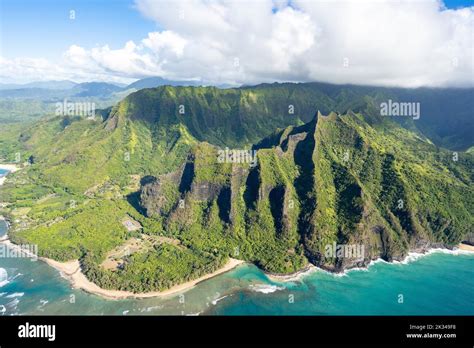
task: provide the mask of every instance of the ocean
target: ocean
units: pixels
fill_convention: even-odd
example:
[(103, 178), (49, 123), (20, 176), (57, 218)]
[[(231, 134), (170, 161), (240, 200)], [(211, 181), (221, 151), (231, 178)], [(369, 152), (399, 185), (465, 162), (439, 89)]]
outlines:
[(377, 262), (365, 270), (350, 271), (343, 275), (335, 275), (317, 270), (294, 281), (282, 283), (270, 281), (257, 267), (247, 264), (242, 265), (231, 271), (201, 283), (181, 296), (177, 295), (164, 299), (154, 298), (146, 299), (108, 300), (71, 288), (69, 282), (61, 276), (59, 272), (41, 261), (35, 261), (25, 258), (0, 258), (0, 315), (45, 315), (52, 314), (99, 315), (103, 314), (120, 315), (328, 315), (474, 315), (474, 254), (435, 252), (404, 263), (392, 264)]
[[(426, 255), (412, 254), (402, 263), (375, 262), (367, 269), (352, 270), (340, 275), (331, 274), (320, 270), (310, 272), (293, 281), (287, 282), (273, 282), (254, 265), (244, 264), (231, 271), (203, 282), (182, 294), (164, 298), (109, 300), (71, 288), (70, 284), (58, 271), (41, 261), (24, 258), (4, 257), (7, 253), (5, 244), (0, 244), (0, 315), (187, 315), (424, 315), (474, 315), (474, 253), (445, 251), (438, 250)], [(0, 220), (0, 237), (6, 233), (7, 227), (5, 221)], [(0, 176), (5, 172), (0, 169)]]

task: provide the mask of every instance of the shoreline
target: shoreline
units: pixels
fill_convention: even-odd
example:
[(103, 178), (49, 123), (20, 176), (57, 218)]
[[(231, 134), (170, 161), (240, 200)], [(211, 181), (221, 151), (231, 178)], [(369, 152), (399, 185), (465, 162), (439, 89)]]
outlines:
[[(51, 259), (43, 257), (39, 257), (30, 253), (31, 257), (34, 257), (60, 272), (61, 276), (67, 280), (74, 289), (79, 289), (85, 292), (107, 299), (114, 300), (129, 299), (162, 298), (183, 293), (193, 288), (200, 283), (204, 281), (230, 271), (238, 266), (246, 263), (246, 261), (229, 258), (228, 262), (222, 267), (214, 272), (184, 283), (176, 285), (166, 290), (141, 293), (135, 293), (123, 290), (113, 290), (101, 288), (96, 284), (88, 280), (84, 273), (82, 272), (79, 260), (73, 260), (65, 262), (61, 262)], [(380, 258), (373, 260), (365, 267), (358, 267), (347, 269), (340, 273), (336, 273), (328, 271), (311, 264), (296, 272), (286, 275), (273, 274), (262, 271), (267, 278), (272, 282), (281, 283), (296, 281), (317, 271), (325, 272), (335, 276), (346, 276), (348, 272), (358, 270), (367, 270), (376, 263), (381, 262), (392, 264), (407, 264), (423, 256), (438, 252), (453, 254), (470, 254), (474, 253), (474, 246), (467, 244), (459, 243), (455, 250), (449, 249), (434, 248), (422, 253), (415, 252), (411, 252), (401, 261), (387, 262)], [(0, 240), (0, 244), (4, 244), (10, 247), (18, 250), (25, 251), (21, 246), (12, 243), (6, 234), (6, 239)]]
[(278, 283), (282, 283), (301, 280), (304, 277), (318, 271), (328, 273), (334, 276), (345, 276), (348, 272), (360, 270), (366, 271), (373, 265), (379, 262), (382, 262), (390, 264), (407, 264), (418, 259), (420, 257), (426, 256), (438, 252), (452, 254), (454, 255), (459, 254), (474, 254), (474, 246), (464, 243), (459, 243), (454, 249), (442, 248), (434, 248), (428, 249), (422, 252), (411, 251), (402, 261), (393, 260), (391, 263), (380, 258), (375, 259), (371, 261), (364, 267), (356, 267), (345, 269), (341, 272), (333, 272), (316, 266), (312, 264), (309, 264), (299, 271), (286, 275), (273, 274), (262, 271), (269, 280)]
[[(176, 285), (167, 290), (142, 293), (135, 293), (127, 291), (103, 289), (94, 283), (89, 281), (81, 269), (79, 261), (75, 260), (67, 262), (59, 262), (48, 258), (38, 257), (38, 259), (46, 263), (60, 272), (71, 284), (73, 288), (80, 289), (86, 292), (110, 299), (142, 298), (163, 297), (177, 294), (189, 290), (199, 283), (229, 271), (246, 262), (245, 261), (229, 258), (228, 262), (222, 267), (214, 272), (184, 283)], [(22, 169), (14, 164), (0, 164), (0, 169), (4, 169), (10, 171), (5, 175), (0, 178), (0, 186), (3, 185), (5, 179), (8, 174)], [(12, 248), (19, 250), (23, 250), (21, 247), (11, 242), (8, 237), (8, 230), (0, 240), (0, 244), (4, 244)], [(0, 219), (5, 220), (4, 217), (0, 215)], [(31, 256), (37, 257), (35, 254)]]
[(5, 175), (0, 176), (0, 187), (4, 183), (8, 174), (13, 173), (21, 169), (17, 164), (0, 164), (0, 169), (7, 170), (7, 173), (3, 174)]
[(306, 266), (302, 269), (296, 272), (288, 274), (278, 274), (268, 273), (263, 271), (263, 272), (267, 278), (274, 282), (287, 282), (299, 280), (304, 276), (313, 272), (319, 268), (309, 262), (307, 266)]
[(469, 244), (463, 243), (459, 243), (459, 245), (457, 246), (459, 250), (468, 251), (474, 252), (474, 246)]
[(39, 257), (11, 242), (8, 238), (0, 240), (0, 244), (3, 244), (13, 249), (27, 253), (28, 257), (36, 258), (41, 261), (60, 272), (61, 276), (67, 280), (74, 289), (79, 289), (88, 293), (112, 300), (149, 298), (156, 297), (165, 297), (182, 293), (191, 289), (198, 284), (204, 281), (227, 272), (235, 268), (240, 265), (245, 263), (245, 261), (229, 258), (228, 262), (222, 267), (214, 272), (207, 274), (203, 276), (172, 287), (162, 291), (153, 291), (141, 293), (134, 293), (130, 291), (105, 289), (100, 287), (96, 284), (87, 279), (81, 268), (79, 260), (73, 260), (65, 262), (61, 262), (51, 259), (43, 257)]
[(66, 262), (59, 262), (51, 259), (40, 257), (39, 259), (60, 272), (71, 284), (73, 288), (82, 290), (88, 293), (100, 296), (105, 298), (114, 300), (136, 298), (134, 299), (160, 297), (165, 297), (182, 293), (191, 289), (199, 283), (229, 271), (246, 262), (244, 261), (230, 258), (226, 265), (212, 273), (203, 276), (193, 280), (188, 281), (184, 283), (176, 285), (166, 290), (160, 291), (154, 291), (142, 293), (134, 293), (129, 291), (119, 290), (111, 290), (102, 288), (93, 282), (89, 281), (81, 269), (80, 263), (78, 260), (74, 260)]
[(0, 169), (6, 170), (10, 172), (14, 172), (19, 170), (21, 168), (17, 165), (19, 164), (15, 164), (9, 163), (10, 164), (0, 163)]

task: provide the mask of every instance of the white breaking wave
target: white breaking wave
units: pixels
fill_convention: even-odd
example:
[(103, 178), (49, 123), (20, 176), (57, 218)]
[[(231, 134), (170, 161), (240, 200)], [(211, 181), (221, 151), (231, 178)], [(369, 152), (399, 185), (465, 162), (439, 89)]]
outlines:
[(278, 282), (276, 283), (282, 282), (286, 283), (291, 282), (297, 282), (299, 281), (306, 276), (312, 273), (316, 270), (316, 266), (311, 265), (309, 268), (303, 271), (300, 271), (293, 275), (289, 276), (283, 276), (283, 280), (277, 276), (273, 278), (272, 278), (271, 274), (270, 276), (274, 282)]
[(21, 276), (23, 276), (23, 274), (21, 273), (19, 273), (17, 274), (11, 278), (11, 280), (15, 280), (17, 278)]
[(154, 306), (143, 308), (142, 307), (141, 312), (151, 312), (153, 310), (157, 309), (161, 309), (165, 306), (161, 305), (156, 305), (158, 306)]
[(331, 272), (321, 268), (316, 267), (315, 270), (315, 272), (320, 272), (325, 273), (331, 276), (336, 277), (340, 277), (347, 276), (347, 270), (345, 270), (342, 272), (337, 273)]
[(263, 284), (252, 284), (248, 287), (253, 291), (258, 292), (266, 294), (272, 293), (277, 291), (285, 289), (285, 287), (279, 287), (275, 285)]
[(14, 299), (6, 304), (6, 306), (12, 308), (17, 306), (20, 301), (18, 298), (14, 298)]
[(6, 298), (13, 298), (20, 297), (24, 296), (24, 292), (16, 292), (14, 293), (13, 293), (9, 295), (6, 296)]
[(6, 270), (5, 269), (0, 267), (0, 287), (1, 287), (9, 283), (8, 276), (8, 274)]
[(474, 255), (473, 251), (469, 251), (460, 249), (450, 250), (451, 249), (436, 248), (432, 248), (434, 249), (430, 249), (424, 253), (414, 252), (410, 252), (403, 260), (399, 261), (387, 262), (382, 260), (383, 262), (401, 265), (405, 265), (417, 260), (425, 256), (432, 255), (430, 254), (440, 253), (452, 255)]
[(212, 301), (210, 302), (214, 305), (218, 304), (216, 303), (224, 299), (230, 295), (225, 295), (227, 296), (223, 296)]
[[(343, 277), (347, 276), (349, 272), (361, 271), (365, 272), (369, 271), (370, 267), (378, 263), (383, 263), (391, 265), (405, 265), (415, 261), (423, 257), (436, 253), (441, 253), (453, 255), (474, 255), (474, 252), (466, 250), (458, 249), (453, 250), (440, 248), (434, 248), (430, 249), (424, 253), (414, 252), (409, 252), (407, 256), (403, 260), (399, 261), (395, 260), (391, 262), (388, 262), (380, 258), (373, 260), (365, 267), (356, 267), (344, 270), (343, 272), (336, 273), (328, 271), (318, 267), (313, 267), (308, 270), (294, 277), (300, 279), (309, 275), (315, 272), (321, 272), (325, 273), (334, 277)], [(294, 280), (293, 278), (290, 280)]]

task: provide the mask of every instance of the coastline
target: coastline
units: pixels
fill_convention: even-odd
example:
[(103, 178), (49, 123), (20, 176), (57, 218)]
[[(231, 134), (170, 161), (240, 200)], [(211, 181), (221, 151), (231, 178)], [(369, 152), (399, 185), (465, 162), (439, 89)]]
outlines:
[(307, 263), (309, 264), (302, 269), (296, 272), (288, 274), (276, 274), (265, 272), (264, 273), (266, 277), (270, 280), (274, 282), (287, 282), (300, 280), (302, 277), (315, 271), (319, 268), (314, 265), (309, 263)]
[(433, 248), (420, 252), (411, 251), (402, 261), (393, 260), (392, 262), (388, 262), (380, 258), (373, 260), (364, 267), (355, 267), (346, 269), (342, 272), (337, 273), (329, 271), (311, 264), (309, 264), (299, 271), (286, 275), (282, 275), (263, 272), (269, 280), (278, 283), (282, 283), (301, 280), (304, 277), (318, 271), (324, 272), (336, 276), (343, 276), (352, 271), (366, 271), (373, 265), (379, 262), (383, 262), (391, 264), (407, 264), (418, 259), (418, 258), (438, 252), (452, 254), (474, 254), (474, 246), (464, 243), (459, 243), (454, 249), (442, 248)]
[(474, 252), (474, 246), (472, 245), (467, 244), (463, 243), (459, 243), (458, 248), (459, 250), (468, 251)]
[[(199, 283), (206, 280), (229, 271), (233, 269), (239, 265), (244, 263), (245, 261), (230, 258), (226, 265), (214, 272), (184, 283), (176, 285), (167, 290), (142, 293), (135, 293), (127, 291), (117, 290), (110, 290), (101, 288), (93, 282), (89, 281), (82, 271), (78, 260), (74, 260), (66, 262), (60, 262), (47, 258), (39, 257), (37, 258), (57, 270), (72, 284), (73, 288), (81, 289), (86, 292), (110, 299), (142, 298), (163, 297), (181, 293), (190, 289)], [(14, 164), (0, 164), (0, 169), (8, 170), (8, 173), (0, 178), (0, 187), (3, 183), (8, 174), (22, 169)], [(0, 239), (0, 244), (4, 244), (11, 248), (24, 251), (21, 247), (11, 242), (7, 233)], [(0, 215), (0, 219), (4, 220), (4, 217)], [(28, 255), (33, 257), (37, 257), (36, 255)]]
[[(78, 260), (74, 260), (66, 262), (60, 262), (47, 258), (39, 257), (39, 259), (60, 272), (71, 284), (73, 288), (82, 290), (89, 293), (100, 296), (104, 298), (115, 300), (131, 298), (139, 299), (140, 298), (165, 297), (178, 294), (189, 290), (198, 284), (204, 281), (229, 271), (240, 265), (245, 263), (245, 261), (230, 258), (226, 265), (214, 272), (184, 283), (176, 285), (167, 290), (142, 293), (134, 293), (129, 291), (105, 289), (88, 280), (82, 270)], [(272, 274), (264, 272), (268, 279), (275, 282), (287, 282), (300, 280), (303, 277), (317, 271), (321, 271), (330, 273), (336, 276), (346, 275), (348, 272), (356, 270), (366, 270), (372, 265), (378, 262), (386, 262), (380, 258), (372, 261), (366, 268), (354, 268), (348, 269), (341, 273), (334, 273), (326, 271), (311, 264), (309, 264), (301, 270), (287, 275)], [(474, 252), (474, 246), (466, 244), (460, 243), (455, 250), (435, 248), (423, 253), (410, 253), (401, 261), (391, 262), (394, 264), (406, 264), (417, 259), (422, 256), (426, 256), (432, 253), (441, 252), (455, 253), (460, 251), (462, 253), (470, 253)], [(12, 243), (8, 239), (2, 243), (19, 248), (20, 247)]]
[[(155, 297), (161, 298), (179, 294), (191, 289), (195, 286), (204, 281), (229, 271), (247, 262), (246, 261), (229, 258), (227, 264), (214, 272), (184, 283), (176, 285), (166, 290), (141, 293), (134, 293), (129, 291), (119, 290), (111, 290), (102, 288), (87, 279), (81, 268), (79, 260), (73, 260), (65, 262), (61, 262), (51, 259), (43, 257), (39, 257), (30, 253), (30, 257), (36, 257), (50, 266), (56, 269), (68, 281), (74, 289), (80, 289), (91, 294), (97, 295), (103, 298), (112, 300), (150, 298)], [(434, 248), (422, 253), (414, 252), (409, 253), (402, 261), (398, 261), (388, 262), (381, 259), (372, 260), (366, 267), (359, 267), (347, 269), (340, 273), (334, 273), (310, 264), (298, 271), (287, 275), (273, 274), (262, 271), (269, 280), (278, 283), (282, 283), (301, 280), (300, 279), (317, 271), (325, 272), (335, 276), (345, 276), (349, 272), (357, 270), (367, 270), (373, 265), (379, 262), (384, 262), (392, 264), (407, 264), (421, 257), (438, 252), (453, 254), (470, 254), (474, 253), (474, 247), (460, 242), (455, 250), (438, 248)], [(14, 244), (7, 238), (0, 240), (0, 244), (4, 244), (14, 249), (25, 251), (21, 246)]]
[(154, 291), (142, 293), (134, 293), (129, 291), (104, 289), (100, 287), (96, 284), (88, 280), (84, 273), (82, 272), (79, 260), (73, 260), (65, 262), (61, 262), (51, 259), (43, 257), (39, 257), (13, 243), (7, 238), (0, 240), (0, 244), (3, 244), (13, 249), (24, 252), (30, 257), (35, 258), (46, 263), (51, 267), (55, 268), (67, 280), (68, 280), (74, 289), (80, 289), (88, 293), (100, 296), (107, 299), (118, 300), (120, 299), (137, 298), (165, 297), (182, 293), (194, 287), (199, 283), (229, 271), (246, 262), (245, 261), (229, 258), (228, 262), (222, 267), (214, 272), (205, 275), (196, 279), (188, 281), (184, 283), (176, 285), (166, 290), (160, 291)]
[(8, 170), (10, 172), (14, 172), (20, 169), (20, 167), (16, 164), (4, 164), (0, 163), (0, 169)]
[[(199, 283), (229, 271), (246, 262), (245, 261), (229, 258), (227, 264), (214, 272), (184, 283), (176, 285), (167, 290), (142, 293), (134, 293), (129, 291), (105, 289), (88, 280), (84, 273), (82, 272), (79, 260), (74, 260), (66, 262), (59, 262), (49, 258), (39, 257), (38, 259), (46, 263), (60, 272), (62, 276), (70, 282), (73, 288), (82, 290), (88, 293), (100, 296), (104, 298), (114, 300), (132, 298), (140, 298), (163, 297), (174, 295), (184, 292), (191, 289)], [(372, 265), (378, 262), (387, 262), (379, 258), (370, 262), (366, 267), (360, 268), (359, 267), (347, 269), (340, 273), (333, 273), (320, 268), (310, 263), (302, 269), (296, 272), (289, 274), (274, 274), (263, 272), (270, 281), (277, 282), (285, 282), (296, 281), (307, 275), (311, 274), (315, 271), (321, 271), (330, 273), (339, 276), (347, 275), (347, 272), (358, 270), (366, 270)], [(462, 253), (468, 253), (469, 254), (474, 252), (474, 246), (463, 243), (459, 243), (455, 250), (436, 248), (430, 249), (423, 252), (411, 252), (401, 261), (393, 261), (393, 264), (405, 264), (417, 259), (421, 256), (425, 256), (435, 252)], [(0, 239), (0, 244), (4, 244), (12, 248), (23, 249), (10, 241), (7, 234)], [(13, 164), (0, 164), (0, 169), (5, 169), (11, 172), (17, 171), (21, 168)], [(0, 187), (4, 182), (6, 175), (0, 178)], [(0, 219), (5, 219), (1, 215)]]
[(134, 293), (129, 291), (105, 289), (88, 280), (82, 271), (79, 261), (75, 260), (66, 262), (59, 262), (51, 259), (39, 257), (39, 259), (59, 271), (72, 284), (73, 288), (82, 290), (89, 293), (100, 296), (104, 298), (116, 300), (120, 299), (135, 298), (165, 297), (178, 294), (189, 290), (199, 283), (229, 271), (244, 263), (244, 261), (230, 258), (226, 265), (214, 272), (184, 283), (176, 285), (167, 290), (142, 293)]
[(8, 174), (13, 173), (21, 169), (18, 165), (14, 164), (0, 164), (0, 169), (1, 169), (9, 171), (4, 175), (0, 177), (0, 187), (4, 182)]

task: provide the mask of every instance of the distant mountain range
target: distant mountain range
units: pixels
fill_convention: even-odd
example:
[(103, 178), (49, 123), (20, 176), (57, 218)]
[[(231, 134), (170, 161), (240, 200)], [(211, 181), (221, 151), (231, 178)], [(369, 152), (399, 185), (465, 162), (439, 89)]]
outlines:
[[(54, 103), (66, 99), (73, 101), (94, 101), (97, 108), (105, 108), (111, 106), (131, 94), (127, 100), (146, 99), (159, 92), (167, 102), (176, 106), (179, 100), (191, 102), (191, 109), (196, 105), (201, 109), (196, 116), (203, 119), (194, 124), (188, 125), (199, 137), (200, 129), (205, 125), (208, 132), (221, 139), (222, 131), (215, 127), (218, 123), (225, 122), (222, 127), (235, 126), (235, 132), (229, 140), (233, 142), (254, 141), (267, 134), (259, 131), (260, 127), (266, 130), (272, 127), (285, 127), (297, 121), (308, 122), (316, 107), (326, 113), (333, 111), (343, 113), (350, 109), (365, 111), (369, 106), (380, 114), (380, 104), (387, 101), (417, 103), (420, 107), (420, 118), (416, 120), (409, 117), (394, 117), (394, 120), (409, 129), (417, 129), (437, 145), (456, 150), (466, 150), (472, 146), (472, 135), (474, 131), (474, 88), (420, 88), (414, 89), (392, 88), (346, 85), (335, 85), (324, 83), (278, 83), (236, 88), (216, 87), (206, 87), (205, 95), (201, 95), (198, 81), (174, 81), (156, 77), (152, 77), (139, 80), (125, 86), (102, 82), (90, 82), (77, 84), (70, 81), (35, 82), (18, 88), (9, 89), (19, 85), (3, 85), (0, 91), (0, 123), (8, 121), (16, 117), (21, 118), (25, 116), (35, 117), (54, 112)], [(278, 108), (268, 115), (267, 124), (264, 125), (241, 117), (258, 117), (268, 106), (268, 99), (278, 98)], [(176, 87), (176, 97), (172, 94), (168, 97), (165, 89), (134, 93), (143, 89), (158, 88), (166, 86)], [(215, 115), (215, 103), (227, 104), (230, 111), (225, 115)], [(242, 106), (238, 103), (250, 103), (252, 109), (248, 111), (249, 115), (233, 115), (238, 110), (242, 111)], [(295, 113), (289, 113), (289, 105), (295, 106)], [(253, 104), (253, 96), (262, 100)], [(142, 103), (138, 103), (137, 108), (141, 108)], [(188, 117), (184, 122), (191, 122)], [(190, 91), (191, 86), (197, 88)], [(209, 118), (215, 119), (210, 123)]]
[(37, 88), (57, 90), (70, 89), (77, 85), (77, 83), (71, 81), (65, 80), (59, 80), (57, 81), (41, 81), (33, 82), (25, 84), (6, 84), (0, 83), (0, 90), (23, 89)]
[[(96, 82), (76, 83), (68, 80), (58, 81), (41, 81), (24, 84), (0, 84), (0, 97), (9, 98), (34, 98), (71, 97), (102, 97), (109, 96), (114, 93), (127, 91), (131, 92), (145, 88), (153, 88), (166, 85), (171, 86), (200, 86), (204, 84), (200, 81), (192, 80), (180, 80), (182, 81), (164, 79), (160, 77), (150, 77), (141, 79), (127, 85), (123, 84), (103, 82)], [(215, 86), (219, 88), (227, 88), (232, 86), (225, 84)]]
[(176, 81), (164, 79), (160, 77), (148, 77), (150, 78), (145, 78), (134, 82), (123, 88), (126, 89), (131, 89), (133, 88), (138, 90), (145, 88), (152, 88), (165, 85), (174, 86), (198, 86), (203, 84), (199, 81)]
[(150, 77), (141, 79), (127, 85), (103, 82), (96, 82), (76, 83), (68, 80), (58, 81), (41, 81), (24, 84), (0, 84), (0, 97), (17, 98), (37, 98), (68, 97), (105, 97), (117, 92), (124, 91), (133, 91), (145, 88), (152, 88), (165, 85), (174, 86), (198, 86), (203, 84), (199, 81), (176, 81), (164, 79), (160, 77)]
[(152, 88), (164, 85), (177, 86), (194, 86), (199, 84), (199, 82), (193, 81), (175, 81), (163, 79), (159, 77), (152, 77), (139, 80), (127, 85), (123, 84), (100, 82), (95, 82), (77, 83), (70, 81), (46, 81), (34, 82), (26, 84), (0, 84), (0, 123), (14, 123), (32, 120), (45, 115), (50, 115), (54, 113), (56, 102), (61, 102), (65, 99), (71, 102), (80, 101), (94, 102), (97, 108), (106, 108), (116, 103), (131, 93), (144, 88)]
[[(28, 99), (51, 100), (58, 100), (66, 98), (101, 97), (110, 97), (114, 93), (122, 91), (123, 88), (113, 84), (101, 82), (89, 82), (80, 84), (72, 83), (66, 88), (53, 89), (53, 85), (46, 85), (49, 87), (35, 87), (36, 83), (20, 88), (4, 88), (0, 90), (0, 98)], [(62, 86), (66, 87), (66, 83)]]

